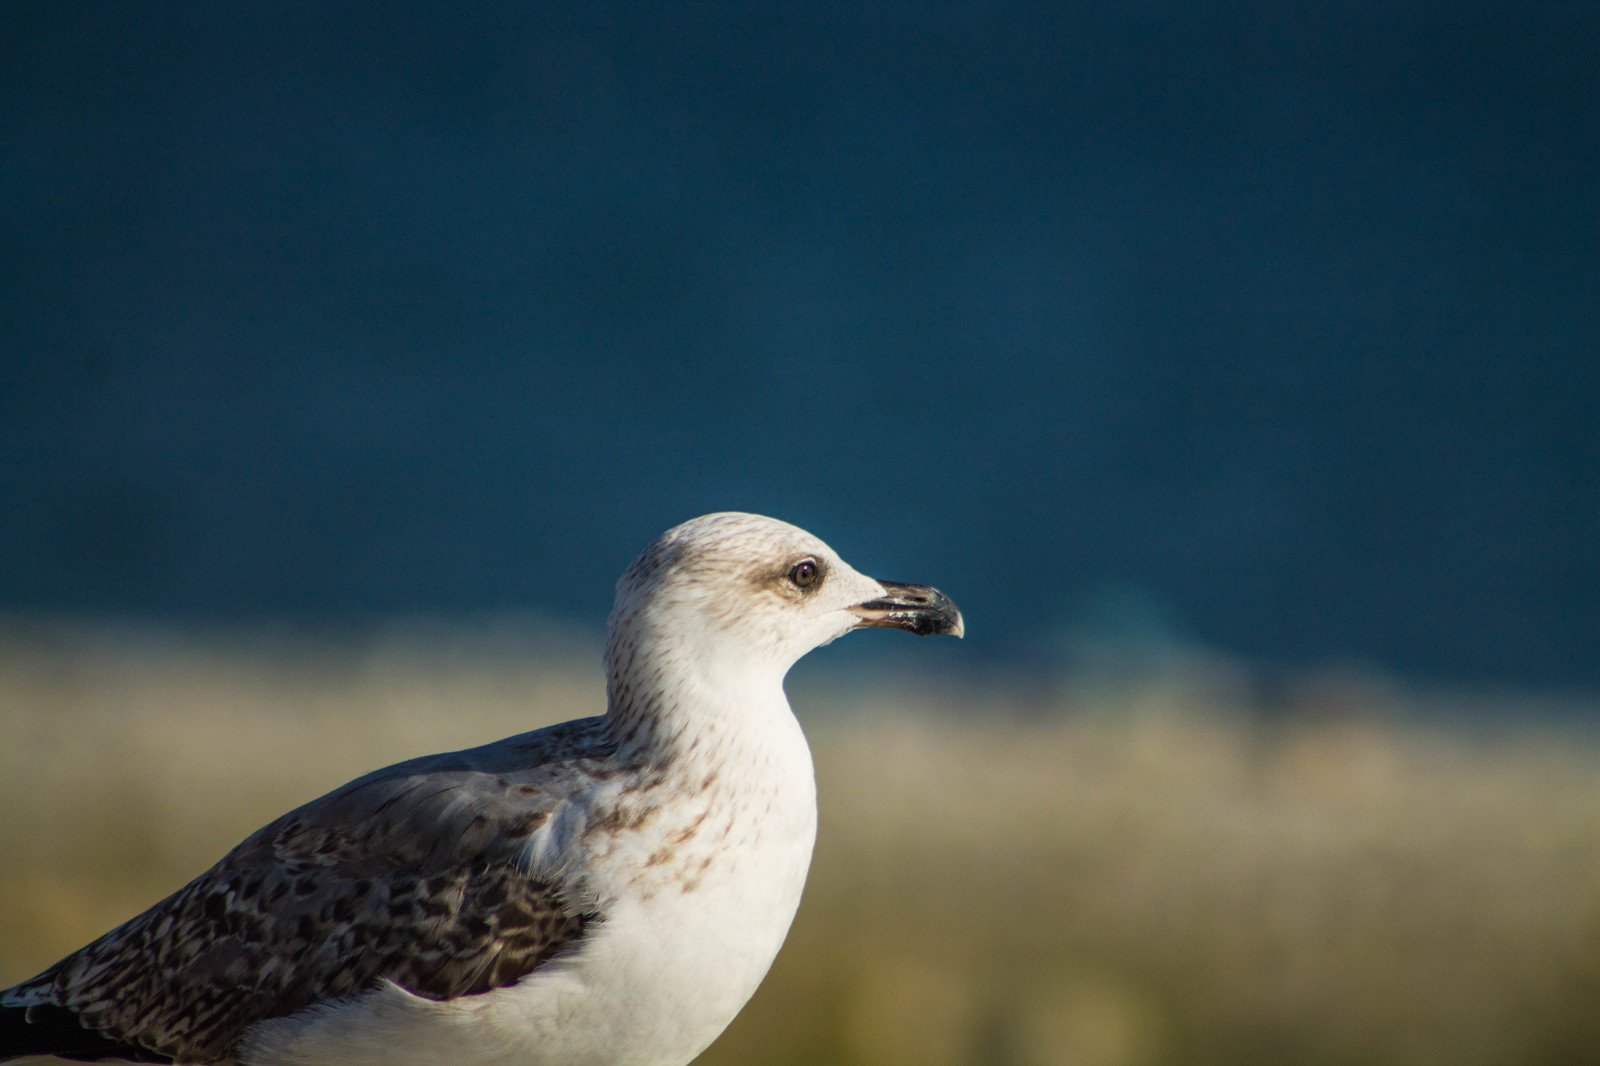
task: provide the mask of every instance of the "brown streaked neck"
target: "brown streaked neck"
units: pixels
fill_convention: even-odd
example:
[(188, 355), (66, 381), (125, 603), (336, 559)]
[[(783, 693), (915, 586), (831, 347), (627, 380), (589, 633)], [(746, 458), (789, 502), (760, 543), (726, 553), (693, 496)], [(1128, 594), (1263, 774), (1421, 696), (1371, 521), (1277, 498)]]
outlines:
[(691, 654), (686, 650), (687, 638), (635, 617), (613, 634), (606, 647), (607, 721), (620, 745), (669, 761), (692, 752), (702, 760), (767, 728), (773, 714), (790, 714), (779, 671), (748, 657), (730, 663), (728, 656)]

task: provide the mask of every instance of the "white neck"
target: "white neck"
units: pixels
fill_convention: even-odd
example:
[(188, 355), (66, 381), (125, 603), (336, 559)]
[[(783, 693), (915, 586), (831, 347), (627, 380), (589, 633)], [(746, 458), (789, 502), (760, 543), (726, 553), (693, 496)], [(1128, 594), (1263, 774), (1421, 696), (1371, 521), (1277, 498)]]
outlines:
[(782, 685), (784, 667), (759, 656), (705, 653), (723, 646), (680, 633), (664, 633), (660, 626), (635, 625), (608, 643), (606, 659), (608, 704), (607, 718), (620, 742), (655, 761), (671, 762), (679, 755), (698, 750), (705, 755), (777, 731), (787, 734), (795, 725)]

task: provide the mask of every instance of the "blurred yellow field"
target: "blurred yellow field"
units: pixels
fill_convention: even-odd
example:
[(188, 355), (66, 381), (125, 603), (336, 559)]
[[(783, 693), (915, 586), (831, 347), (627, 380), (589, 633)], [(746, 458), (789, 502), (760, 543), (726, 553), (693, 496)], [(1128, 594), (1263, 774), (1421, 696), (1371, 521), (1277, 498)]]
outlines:
[[(1003, 686), (805, 685), (793, 697), (816, 750), (823, 822), (811, 883), (790, 939), (762, 990), (703, 1063), (1099, 1066), (1174, 1063), (1566, 1063), (1600, 1059), (1600, 747), (1584, 736), (1548, 724), (1470, 733), (1395, 714), (1381, 691), (1352, 686), (1300, 713), (1264, 719), (1230, 703), (1227, 689), (1156, 676), (1112, 688), (1010, 692)], [(356, 774), (406, 756), (481, 742), (603, 708), (597, 652), (536, 631), (411, 629), (329, 649), (256, 635), (230, 642), (92, 629), (7, 627), (0, 647), (0, 828), (0, 985), (25, 977), (182, 884), (260, 823)]]

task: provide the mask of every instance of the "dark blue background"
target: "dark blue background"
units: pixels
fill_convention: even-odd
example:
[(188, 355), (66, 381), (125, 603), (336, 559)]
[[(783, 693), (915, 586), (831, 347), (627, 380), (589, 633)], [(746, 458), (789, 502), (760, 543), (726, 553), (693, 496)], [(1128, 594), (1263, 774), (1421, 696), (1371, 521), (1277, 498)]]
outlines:
[(1271, 662), (1355, 660), (1424, 677), (1551, 684), (1600, 682), (1600, 6), (1454, 3), (1021, 5), (428, 5), (10, 4), (0, 51), (0, 611), (108, 611), (189, 619), (360, 618), (389, 612), (540, 607), (598, 625), (619, 568), (656, 531), (706, 509), (762, 510), (813, 528), (868, 572), (941, 584), (968, 610), (977, 659), (1023, 658), (1084, 627), (1153, 627)]

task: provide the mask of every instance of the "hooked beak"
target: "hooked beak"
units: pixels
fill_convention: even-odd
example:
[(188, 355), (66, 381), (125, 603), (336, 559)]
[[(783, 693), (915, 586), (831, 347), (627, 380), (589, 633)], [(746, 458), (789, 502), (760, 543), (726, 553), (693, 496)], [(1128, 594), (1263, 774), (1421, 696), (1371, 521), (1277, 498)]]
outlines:
[(861, 618), (856, 627), (891, 627), (905, 629), (922, 636), (948, 634), (959, 638), (964, 635), (964, 623), (960, 611), (949, 597), (930, 586), (882, 581), (886, 596), (856, 605), (847, 609)]

